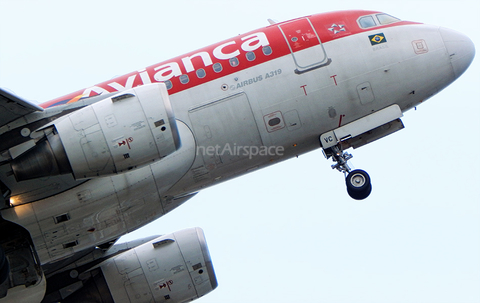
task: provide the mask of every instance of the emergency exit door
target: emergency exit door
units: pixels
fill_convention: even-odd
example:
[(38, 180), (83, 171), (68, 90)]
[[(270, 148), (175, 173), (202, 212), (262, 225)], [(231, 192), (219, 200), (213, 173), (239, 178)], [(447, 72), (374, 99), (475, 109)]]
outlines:
[(292, 55), (296, 68), (295, 73), (299, 74), (305, 72), (328, 65), (331, 61), (327, 56), (320, 40), (313, 26), (308, 18), (304, 18), (296, 20), (290, 22), (278, 25), (286, 41)]

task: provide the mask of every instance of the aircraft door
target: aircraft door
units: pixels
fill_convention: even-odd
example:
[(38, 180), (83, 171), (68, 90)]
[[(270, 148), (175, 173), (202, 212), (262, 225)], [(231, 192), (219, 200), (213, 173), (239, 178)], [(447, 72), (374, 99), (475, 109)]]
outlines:
[(278, 26), (284, 37), (290, 50), (297, 68), (294, 73), (300, 74), (327, 65), (332, 61), (327, 56), (322, 44), (313, 26), (308, 18), (304, 18), (296, 20), (290, 22), (278, 25)]
[(209, 170), (219, 166), (233, 163), (241, 160), (248, 159), (249, 155), (244, 151), (251, 146), (261, 146), (262, 142), (256, 122), (248, 99), (245, 93), (239, 93), (232, 96), (211, 102), (189, 110), (189, 116), (196, 136), (197, 146), (197, 156), (203, 156), (205, 165)]

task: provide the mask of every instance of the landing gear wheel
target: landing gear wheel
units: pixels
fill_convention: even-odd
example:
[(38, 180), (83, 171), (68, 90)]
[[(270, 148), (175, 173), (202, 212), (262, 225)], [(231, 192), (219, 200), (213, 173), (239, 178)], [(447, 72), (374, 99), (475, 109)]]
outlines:
[[(372, 191), (372, 187), (369, 175), (365, 171), (361, 170), (354, 170), (352, 171), (347, 161), (353, 157), (351, 154), (347, 153), (342, 150), (342, 146), (339, 142), (339, 144), (323, 149), (324, 156), (328, 159), (331, 158), (336, 164), (332, 165), (332, 169), (336, 169), (346, 175), (346, 181), (347, 191), (350, 196), (354, 199), (358, 200), (362, 200), (368, 197)], [(323, 143), (321, 139), (320, 143), (323, 148)]]
[(352, 171), (347, 175), (346, 180), (347, 191), (350, 196), (354, 199), (358, 200), (362, 200), (368, 197), (371, 192), (372, 188), (370, 178), (368, 174), (365, 171), (356, 169)]

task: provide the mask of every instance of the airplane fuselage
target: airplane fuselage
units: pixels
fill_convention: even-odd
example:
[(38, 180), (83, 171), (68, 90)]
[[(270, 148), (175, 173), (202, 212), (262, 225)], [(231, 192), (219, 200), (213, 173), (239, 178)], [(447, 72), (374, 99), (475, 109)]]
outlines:
[[(453, 43), (456, 34), (447, 29), (413, 22), (393, 21), (380, 24), (376, 16), (382, 13), (363, 11), (350, 11), (310, 16), (272, 25), (100, 84), (44, 104), (46, 113), (87, 106), (107, 95), (158, 82), (166, 84), (181, 143), (178, 150), (150, 164), (102, 177), (73, 180), (71, 175), (46, 177), (35, 182), (26, 180), (27, 190), (12, 183), (12, 208), (2, 210), (2, 218), (22, 225), (30, 232), (42, 264), (53, 262), (89, 247), (115, 239), (160, 217), (184, 202), (201, 189), (249, 172), (319, 148), (319, 136), (392, 106), (398, 107), (402, 113), (418, 105), (452, 83), (469, 64)], [(119, 141), (117, 149), (125, 148), (125, 157), (129, 157), (127, 150), (137, 142), (135, 137), (129, 135)], [(132, 133), (145, 126), (140, 123), (129, 126)], [(360, 20), (370, 16), (377, 22), (371, 25)]]

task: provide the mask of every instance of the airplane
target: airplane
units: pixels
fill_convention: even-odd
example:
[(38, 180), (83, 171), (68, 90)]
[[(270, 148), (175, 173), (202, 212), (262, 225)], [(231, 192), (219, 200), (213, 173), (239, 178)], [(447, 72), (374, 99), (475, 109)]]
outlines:
[(378, 11), (351, 10), (312, 15), (283, 22), (270, 21), (270, 25), (38, 105), (29, 102), (5, 90), (0, 91), (1, 175), (0, 300), (30, 302), (185, 302), (201, 297), (215, 289), (218, 285), (203, 231), (198, 227), (121, 244), (114, 243), (119, 237), (161, 217), (193, 197), (204, 188), (319, 148), (334, 163), (331, 167), (344, 174), (348, 194), (355, 200), (367, 199), (372, 189), (371, 177), (363, 170), (351, 169), (349, 148), (358, 148), (404, 128), (401, 118), (405, 112), (421, 104), (461, 76), (473, 60), (475, 53), (474, 44), (465, 35), (443, 27), (402, 20)]

